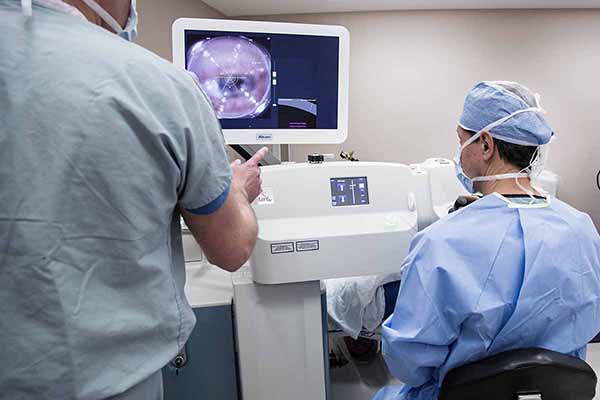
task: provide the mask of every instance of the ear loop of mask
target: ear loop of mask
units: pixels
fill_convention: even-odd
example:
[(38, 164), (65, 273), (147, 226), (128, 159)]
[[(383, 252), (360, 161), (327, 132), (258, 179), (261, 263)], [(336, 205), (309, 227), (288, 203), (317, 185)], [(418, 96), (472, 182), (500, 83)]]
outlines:
[(550, 143), (538, 147), (532, 158), (530, 169), (531, 169), (531, 181), (530, 185), (533, 188), (543, 196), (547, 198), (550, 196), (550, 193), (534, 182), (535, 178), (539, 177), (545, 168), (545, 166), (547, 159), (547, 154), (548, 146), (552, 141), (554, 139), (551, 139)]
[(529, 165), (519, 172), (529, 171), (527, 173), (530, 179), (530, 188), (526, 188), (520, 183), (518, 178), (515, 178), (515, 181), (518, 187), (530, 197), (530, 205), (536, 201), (535, 194), (532, 189), (536, 190), (543, 195), (544, 193), (534, 186), (531, 179), (533, 175), (532, 173), (533, 169), (533, 165), (538, 162), (540, 153), (538, 147), (535, 151), (530, 161)]
[(116, 34), (123, 32), (123, 29), (117, 21), (105, 10), (97, 3), (93, 0), (81, 0), (90, 8), (103, 20), (111, 27)]
[[(530, 179), (530, 188), (534, 189), (543, 196), (547, 198), (549, 194), (544, 190), (533, 182), (533, 178), (537, 177), (542, 171), (545, 165), (545, 161), (544, 156), (547, 144), (538, 146), (533, 154), (528, 166), (519, 172), (527, 171)], [(531, 199), (529, 204), (531, 205), (536, 201), (535, 194), (532, 189), (527, 189), (520, 183), (518, 178), (514, 178), (518, 187), (527, 194)], [(546, 112), (540, 105), (540, 95), (536, 93), (535, 97), (537, 108), (534, 112), (542, 114), (546, 114)]]

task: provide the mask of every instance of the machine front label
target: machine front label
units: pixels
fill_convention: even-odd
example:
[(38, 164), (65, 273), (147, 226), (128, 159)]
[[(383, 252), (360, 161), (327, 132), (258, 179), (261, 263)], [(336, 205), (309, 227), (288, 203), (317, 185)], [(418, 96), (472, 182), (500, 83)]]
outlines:
[(292, 242), (285, 242), (283, 243), (277, 243), (271, 244), (271, 253), (273, 254), (290, 253), (294, 252), (294, 243)]
[(296, 251), (298, 252), (313, 251), (318, 251), (319, 249), (319, 241), (317, 240), (313, 240), (309, 241), (300, 241), (296, 242)]
[(267, 205), (274, 204), (275, 201), (274, 196), (274, 192), (272, 187), (264, 187), (259, 195), (256, 200), (257, 204), (260, 205)]

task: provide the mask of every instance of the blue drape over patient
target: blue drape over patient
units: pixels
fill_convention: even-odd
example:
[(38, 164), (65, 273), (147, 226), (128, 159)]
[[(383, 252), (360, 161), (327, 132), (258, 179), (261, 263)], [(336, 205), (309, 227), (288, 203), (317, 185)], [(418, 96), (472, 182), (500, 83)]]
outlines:
[(394, 313), (383, 325), (383, 353), (392, 374), (406, 385), (384, 388), (374, 399), (399, 399), (436, 400), (444, 375), (453, 368), (506, 350), (530, 347), (541, 347), (585, 359), (587, 344), (600, 330), (600, 239), (590, 217), (555, 199), (547, 208), (511, 208), (500, 195), (491, 194), (437, 223), (417, 235), (403, 264), (402, 282)]

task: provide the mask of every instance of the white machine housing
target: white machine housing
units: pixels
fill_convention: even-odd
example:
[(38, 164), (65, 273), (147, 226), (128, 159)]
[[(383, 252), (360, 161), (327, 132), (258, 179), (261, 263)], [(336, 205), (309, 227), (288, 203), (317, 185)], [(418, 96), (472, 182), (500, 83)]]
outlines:
[[(241, 273), (234, 281), (234, 308), (241, 392), (244, 400), (280, 399), (293, 400), (325, 400), (327, 387), (326, 320), (320, 280), (343, 277), (395, 273), (419, 227), (417, 194), (429, 193), (427, 175), (401, 164), (365, 162), (329, 162), (321, 164), (291, 164), (262, 168), (263, 192), (254, 205), (259, 225), (258, 241), (250, 261), (251, 270)], [(363, 200), (357, 205), (348, 205), (333, 188), (339, 184), (346, 185), (345, 190), (362, 187), (363, 192), (352, 191), (352, 196)], [(368, 191), (368, 205), (364, 200)]]
[(427, 174), (429, 192), (431, 197), (430, 202), (433, 213), (429, 218), (431, 223), (446, 216), (456, 200), (459, 196), (469, 194), (461, 185), (456, 176), (454, 162), (450, 160), (442, 158), (431, 158), (420, 164), (419, 168)]
[[(321, 164), (287, 164), (262, 168), (263, 192), (253, 204), (259, 224), (258, 240), (249, 264), (233, 276), (233, 284), (223, 273), (190, 261), (203, 257), (192, 245), (189, 233), (184, 238), (188, 275), (186, 291), (191, 302), (209, 305), (220, 304), (233, 294), (235, 326), (240, 390), (243, 400), (283, 399), (290, 400), (326, 400), (328, 379), (325, 352), (327, 346), (321, 280), (342, 277), (396, 273), (412, 239), (416, 233), (447, 213), (447, 207), (461, 190), (456, 190), (453, 164), (438, 159), (409, 167), (401, 164), (366, 162), (329, 162)], [(332, 178), (366, 178), (369, 204), (332, 206)], [(204, 297), (203, 293), (210, 293), (211, 300)]]
[[(263, 194), (253, 203), (259, 223), (258, 240), (250, 261), (254, 282), (266, 284), (275, 284), (327, 279), (363, 275), (384, 274), (397, 272), (398, 264), (391, 261), (404, 259), (411, 240), (418, 230), (418, 202), (416, 193), (424, 193), (428, 191), (426, 175), (402, 164), (367, 162), (330, 162), (322, 164), (296, 164), (266, 167), (262, 168)], [(357, 205), (332, 206), (331, 179), (365, 177), (367, 181), (369, 204)]]

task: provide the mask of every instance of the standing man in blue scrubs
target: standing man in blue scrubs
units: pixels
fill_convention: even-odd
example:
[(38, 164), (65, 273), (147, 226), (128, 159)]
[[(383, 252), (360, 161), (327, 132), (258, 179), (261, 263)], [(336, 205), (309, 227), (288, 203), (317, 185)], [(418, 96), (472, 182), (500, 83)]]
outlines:
[(134, 0), (33, 0), (0, 0), (0, 400), (41, 400), (157, 400), (162, 398), (161, 368), (181, 350), (195, 324), (194, 315), (184, 295), (185, 270), (179, 221), (181, 213), (212, 264), (233, 272), (247, 260), (256, 241), (257, 223), (250, 204), (260, 191), (259, 163), (265, 152), (264, 148), (249, 162), (229, 164), (218, 120), (193, 79), (184, 71), (129, 41), (135, 37), (136, 15)]
[(469, 192), (483, 194), (482, 198), (441, 220), (417, 235), (402, 266), (402, 281), (394, 312), (383, 324), (383, 353), (391, 373), (406, 385), (385, 388), (377, 394), (376, 400), (437, 400), (445, 374), (455, 367), (512, 349), (539, 347), (585, 359), (587, 343), (600, 331), (600, 238), (589, 216), (558, 200), (547, 197), (532, 184), (530, 178), (542, 165), (542, 148), (554, 135), (543, 115), (538, 96), (522, 85), (512, 82), (480, 82), (468, 93), (457, 131), (460, 144), (455, 157), (458, 178)]

